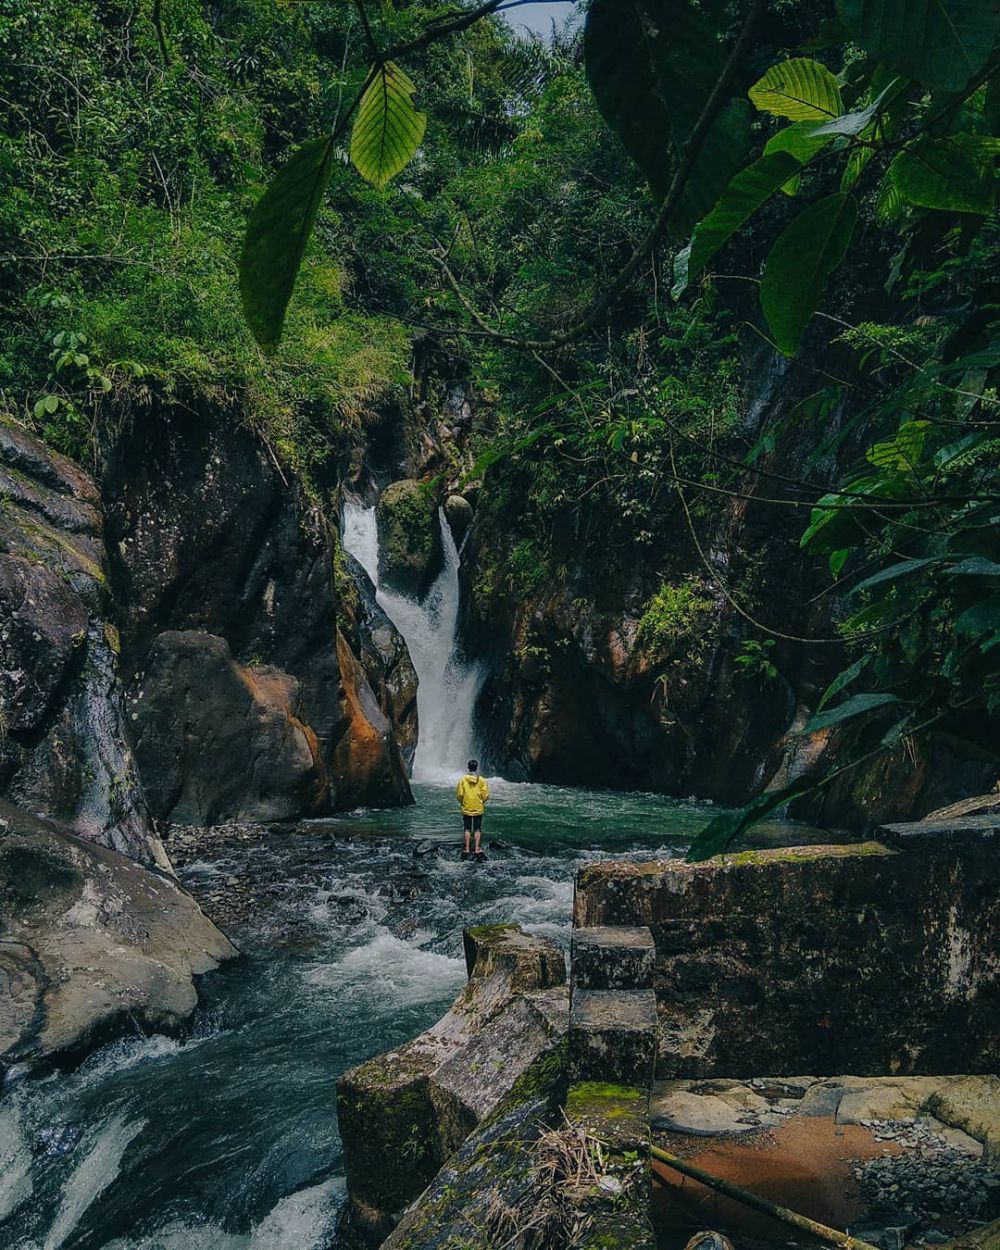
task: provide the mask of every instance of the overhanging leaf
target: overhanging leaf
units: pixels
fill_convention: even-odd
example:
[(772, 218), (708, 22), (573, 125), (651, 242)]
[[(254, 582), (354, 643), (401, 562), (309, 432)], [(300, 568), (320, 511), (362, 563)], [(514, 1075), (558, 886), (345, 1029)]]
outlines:
[(729, 102), (710, 127), (670, 220), (671, 232), (680, 237), (688, 235), (699, 221), (706, 216), (744, 162), (750, 144), (751, 110), (745, 100), (735, 99)]
[(1000, 594), (995, 594), (965, 610), (956, 620), (954, 628), (957, 634), (978, 636), (988, 642), (1000, 629)]
[(952, 577), (959, 576), (992, 577), (1000, 576), (1000, 564), (983, 557), (970, 557), (956, 564), (947, 570), (947, 576)]
[(987, 63), (1000, 27), (1000, 8), (994, 0), (897, 0), (836, 0), (838, 16), (866, 51), (890, 69), (916, 78), (926, 85), (948, 91), (958, 91)]
[[(816, 125), (814, 120), (807, 120), (793, 123), (775, 134), (768, 141), (764, 150), (765, 155), (780, 152), (788, 152), (797, 158), (802, 165), (806, 164), (833, 139), (831, 135), (816, 135)], [(794, 176), (782, 185), (782, 190), (790, 196), (797, 193), (800, 179)]]
[(847, 594), (853, 595), (859, 593), (886, 582), (899, 580), (933, 564), (940, 562), (941, 557), (932, 557), (904, 560), (884, 569), (855, 585)]
[(902, 472), (915, 469), (921, 460), (926, 434), (930, 424), (927, 420), (911, 420), (903, 423), (893, 437), (876, 443), (866, 451), (866, 459), (878, 468), (896, 470)]
[(860, 694), (853, 696), (834, 708), (815, 714), (798, 733), (802, 735), (808, 735), (887, 706), (899, 702), (898, 696), (885, 692)]
[(744, 223), (791, 177), (801, 168), (800, 162), (790, 152), (780, 151), (762, 157), (735, 175), (710, 213), (696, 227), (690, 245), (679, 254), (675, 263), (676, 284), (673, 291), (676, 297)]
[(1000, 140), (984, 136), (960, 134), (938, 139), (926, 138), (901, 152), (891, 164), (889, 174), (899, 194), (911, 204), (927, 208), (990, 215), (996, 206), (998, 185), (995, 162), (1000, 150)]
[(785, 803), (814, 789), (817, 784), (808, 776), (802, 777), (782, 788), (759, 795), (748, 804), (736, 810), (719, 814), (694, 838), (686, 856), (687, 863), (702, 862), (724, 852), (754, 824)]
[(412, 102), (415, 86), (403, 70), (394, 62), (387, 62), (375, 70), (373, 78), (362, 98), (353, 127), (350, 148), (351, 159), (361, 175), (376, 188), (381, 189), (407, 165), (419, 147), (426, 129), (427, 115), (415, 109)]
[(765, 73), (749, 90), (749, 97), (758, 110), (794, 121), (807, 120), (823, 121), (838, 117), (842, 111), (840, 87), (834, 75), (823, 64), (808, 58), (793, 58), (769, 68)]
[(844, 257), (856, 223), (857, 207), (853, 198), (841, 191), (817, 201), (791, 222), (777, 239), (767, 259), (760, 289), (761, 305), (777, 345), (784, 354), (794, 356), (803, 333), (822, 297), (828, 277)]
[(816, 709), (818, 715), (832, 698), (857, 678), (870, 660), (870, 655), (865, 655), (844, 670), (832, 681), (823, 694)]
[(895, 79), (883, 89), (872, 103), (863, 109), (844, 114), (816, 127), (814, 135), (818, 137), (826, 136), (833, 137), (853, 137), (859, 135), (870, 126), (890, 96), (898, 93), (903, 85), (899, 79)]
[[(724, 68), (725, 51), (701, 11), (686, 0), (593, 0), (588, 11), (584, 39), (586, 71), (598, 108), (643, 173), (655, 195), (662, 200), (668, 192), (679, 157), (705, 107)], [(750, 109), (745, 100), (731, 100), (721, 108), (705, 136), (668, 224), (675, 235), (689, 234), (696, 222), (708, 213), (744, 160), (749, 149)]]
[(287, 308), (319, 205), (330, 179), (334, 157), (334, 141), (332, 135), (308, 141), (295, 151), (271, 182), (251, 214), (243, 244), (239, 274), (239, 286), (246, 319), (257, 341), (264, 347), (273, 347), (280, 340)]

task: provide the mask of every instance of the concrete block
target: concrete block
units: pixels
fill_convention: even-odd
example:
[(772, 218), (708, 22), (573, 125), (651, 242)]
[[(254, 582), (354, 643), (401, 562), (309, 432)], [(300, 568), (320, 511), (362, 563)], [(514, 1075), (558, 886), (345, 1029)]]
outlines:
[(569, 1063), (570, 1079), (580, 1081), (603, 1081), (648, 1088), (652, 1080), (656, 1056), (657, 1038), (656, 1002), (652, 990), (578, 990), (574, 995), (570, 1017), (569, 1042)]
[(652, 976), (656, 953), (652, 934), (648, 928), (596, 926), (575, 929), (572, 936), (571, 971), (573, 988), (586, 990), (649, 989), (652, 985)]

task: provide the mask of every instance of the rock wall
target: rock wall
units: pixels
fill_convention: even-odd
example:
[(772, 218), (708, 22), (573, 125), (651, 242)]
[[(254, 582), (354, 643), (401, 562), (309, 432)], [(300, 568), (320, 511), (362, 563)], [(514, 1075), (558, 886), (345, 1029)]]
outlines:
[[(724, 473), (736, 497), (687, 489), (690, 519), (665, 479), (653, 503), (637, 503), (634, 518), (593, 492), (586, 503), (574, 499), (571, 472), (556, 459), (524, 453), (486, 472), (465, 556), (468, 597), (463, 627), (464, 650), (490, 667), (477, 715), (489, 767), (517, 779), (651, 790), (739, 805), (773, 779), (842, 761), (854, 745), (853, 735), (789, 736), (808, 719), (829, 681), (848, 664), (839, 644), (806, 645), (797, 639), (836, 637), (837, 606), (824, 560), (806, 556), (799, 547), (804, 525), (801, 509), (754, 502), (752, 495), (783, 495), (782, 475), (826, 483), (857, 453), (849, 405), (839, 400), (822, 418), (832, 452), (813, 463), (814, 428), (791, 414), (818, 386), (812, 373), (762, 347), (747, 349), (740, 363), (741, 412), (717, 446), (740, 460), (767, 432), (788, 427), (776, 450), (759, 455), (755, 466), (776, 478)], [(970, 792), (987, 791), (1000, 776), (995, 758), (967, 742), (919, 733), (873, 767), (852, 772), (794, 812), (803, 818), (851, 828), (918, 816)], [(664, 585), (686, 596), (670, 630), (642, 629), (643, 616)], [(763, 656), (770, 668), (740, 662), (743, 644), (767, 639), (721, 591), (719, 580), (748, 614), (789, 636), (771, 639)], [(546, 482), (549, 495), (562, 491), (563, 509), (541, 529), (526, 503), (530, 479)], [(833, 374), (851, 366), (834, 345), (817, 338), (814, 349)], [(655, 448), (641, 452), (651, 477), (672, 472)]]
[(987, 815), (940, 824), (886, 826), (878, 843), (744, 852), (696, 865), (674, 860), (646, 864), (608, 863), (585, 866), (578, 876), (574, 918), (577, 926), (649, 926), (655, 940), (654, 986), (658, 1016), (658, 1077), (735, 1077), (772, 1073), (833, 1074), (995, 1072), (1000, 1059), (1000, 817)]
[(168, 864), (162, 847), (152, 831), (125, 729), (125, 715), (116, 662), (119, 638), (109, 580), (101, 502), (96, 485), (88, 475), (13, 422), (0, 420), (0, 796), (68, 823), (79, 834), (140, 861)]
[(118, 438), (103, 474), (112, 588), (120, 608), (123, 670), (128, 685), (129, 721), (154, 816), (195, 825), (235, 819), (291, 819), (345, 806), (408, 801), (409, 787), (391, 716), (384, 713), (362, 666), (338, 634), (334, 536), (323, 509), (286, 476), (262, 441), (230, 414), (172, 408), (148, 415)]

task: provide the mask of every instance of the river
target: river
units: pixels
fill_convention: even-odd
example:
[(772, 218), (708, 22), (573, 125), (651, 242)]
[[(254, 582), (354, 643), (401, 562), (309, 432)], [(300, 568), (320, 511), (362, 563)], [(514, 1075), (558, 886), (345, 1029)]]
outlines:
[(242, 918), (227, 927), (246, 958), (202, 980), (203, 1003), (188, 1037), (134, 1036), (101, 1048), (73, 1072), (19, 1082), (0, 1103), (0, 1248), (20, 1250), (327, 1250), (343, 1195), (342, 1164), (335, 1112), (335, 1079), (346, 1067), (412, 1037), (442, 1014), (465, 980), (460, 931), (465, 924), (514, 920), (563, 942), (568, 935), (574, 871), (585, 860), (626, 854), (644, 858), (680, 847), (705, 818), (706, 808), (653, 795), (598, 793), (495, 781), (486, 841), (502, 841), (484, 864), (458, 862), (452, 785), (416, 783), (416, 806), (395, 811), (358, 813), (302, 826), (299, 835), (266, 832), (187, 862), (181, 876), (200, 898), (224, 899), (229, 891), (243, 894)]

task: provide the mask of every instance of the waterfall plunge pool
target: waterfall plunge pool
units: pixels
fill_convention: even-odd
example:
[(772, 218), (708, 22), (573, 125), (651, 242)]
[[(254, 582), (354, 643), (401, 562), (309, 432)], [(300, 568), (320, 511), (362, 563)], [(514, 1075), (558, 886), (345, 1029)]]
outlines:
[[(642, 859), (678, 852), (707, 815), (705, 807), (653, 795), (601, 793), (496, 781), (486, 827), (486, 842), (503, 840), (485, 864), (461, 863), (452, 781), (415, 784), (416, 806), (305, 823), (295, 835), (260, 828), (176, 835), (170, 844), (186, 885), (230, 933), (246, 957), (202, 980), (203, 1005), (185, 1039), (134, 1036), (100, 1049), (74, 1072), (11, 1083), (0, 1102), (0, 1250), (328, 1250), (343, 1197), (342, 1165), (335, 1111), (335, 1080), (344, 1069), (410, 1038), (441, 1016), (465, 981), (462, 926), (511, 920), (564, 942), (568, 936), (574, 872), (583, 861), (627, 855)], [(809, 832), (774, 825), (772, 838), (801, 841)]]

